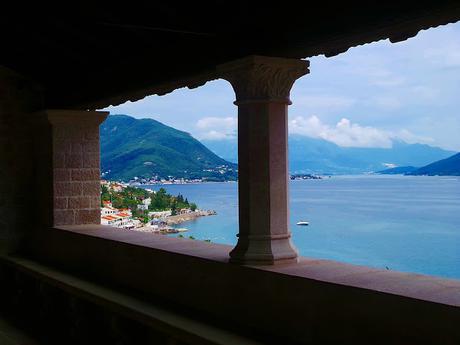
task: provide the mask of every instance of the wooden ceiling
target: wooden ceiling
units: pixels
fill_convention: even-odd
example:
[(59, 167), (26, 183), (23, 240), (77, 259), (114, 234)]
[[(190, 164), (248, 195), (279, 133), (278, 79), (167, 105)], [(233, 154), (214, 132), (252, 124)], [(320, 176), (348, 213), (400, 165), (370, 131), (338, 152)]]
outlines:
[(215, 67), (219, 64), (253, 54), (283, 57), (304, 58), (321, 54), (331, 56), (345, 51), (353, 46), (388, 38), (392, 41), (399, 41), (415, 35), (420, 30), (460, 20), (460, 1), (425, 0), (413, 1), (333, 1), (313, 2), (283, 1), (276, 4), (268, 1), (232, 1), (217, 0), (201, 2), (157, 1), (118, 4), (114, 1), (109, 5), (94, 2), (90, 5), (63, 2), (51, 8), (38, 4), (13, 8), (0, 12), (1, 44), (0, 64), (36, 81), (44, 88), (47, 108), (99, 108), (141, 98), (154, 93), (162, 94), (184, 86), (194, 87), (216, 78)]

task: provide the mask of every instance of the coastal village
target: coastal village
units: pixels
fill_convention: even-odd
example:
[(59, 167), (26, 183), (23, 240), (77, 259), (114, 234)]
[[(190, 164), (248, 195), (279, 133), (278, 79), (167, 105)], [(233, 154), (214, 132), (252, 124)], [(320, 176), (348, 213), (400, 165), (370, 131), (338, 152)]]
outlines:
[[(160, 234), (169, 234), (185, 232), (186, 228), (176, 226), (182, 223), (201, 217), (215, 215), (216, 211), (199, 209), (195, 203), (189, 201), (181, 195), (173, 196), (167, 193), (163, 187), (157, 191), (139, 186), (150, 184), (160, 185), (202, 183), (201, 179), (192, 180), (183, 178), (179, 179), (172, 177), (165, 179), (154, 177), (148, 180), (136, 178), (127, 183), (101, 180), (101, 224), (123, 229)], [(306, 174), (290, 175), (290, 180), (322, 179), (321, 176)]]
[(200, 210), (195, 203), (189, 201), (181, 195), (175, 196), (166, 193), (166, 189), (160, 188), (157, 192), (150, 189), (137, 188), (124, 183), (101, 180), (101, 224), (124, 229), (159, 234), (168, 234), (188, 231), (186, 228), (179, 228), (175, 226), (184, 222), (190, 221), (200, 217), (214, 215), (217, 213), (212, 210)]

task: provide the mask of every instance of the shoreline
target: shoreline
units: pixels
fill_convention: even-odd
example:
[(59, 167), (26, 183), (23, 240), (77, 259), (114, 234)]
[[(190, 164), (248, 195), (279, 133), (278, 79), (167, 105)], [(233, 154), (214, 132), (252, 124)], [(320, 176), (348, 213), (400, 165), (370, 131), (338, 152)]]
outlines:
[(198, 218), (207, 216), (216, 215), (217, 213), (216, 211), (212, 210), (199, 210), (194, 212), (182, 214), (171, 216), (164, 218), (164, 222), (169, 226), (171, 225), (175, 225), (194, 220)]
[(139, 227), (135, 227), (131, 229), (124, 229), (130, 231), (137, 231), (147, 233), (167, 235), (168, 234), (175, 234), (189, 231), (185, 228), (176, 228), (172, 226), (197, 219), (203, 217), (208, 216), (217, 215), (217, 212), (213, 210), (198, 210), (198, 211), (177, 215), (166, 217), (162, 219), (166, 226), (160, 227), (143, 226)]
[(236, 183), (239, 181), (206, 181), (202, 182), (193, 182), (173, 183), (130, 183), (122, 182), (134, 187), (139, 186), (137, 187), (144, 186), (160, 186), (179, 185), (197, 185), (206, 184), (225, 183)]

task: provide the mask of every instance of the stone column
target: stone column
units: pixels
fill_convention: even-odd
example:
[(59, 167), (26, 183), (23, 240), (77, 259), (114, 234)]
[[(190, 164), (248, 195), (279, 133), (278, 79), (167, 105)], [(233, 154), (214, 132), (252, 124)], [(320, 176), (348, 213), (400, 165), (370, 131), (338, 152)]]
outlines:
[(308, 73), (309, 61), (269, 57), (251, 56), (246, 58), (219, 66), (218, 70), (221, 76), (232, 84), (236, 97), (235, 103), (238, 107), (238, 146), (239, 168), (239, 225), (238, 244), (230, 254), (230, 261), (243, 264), (270, 264), (297, 261), (297, 252), (290, 241), (288, 197), (288, 149), (287, 106), (291, 103), (289, 98), (290, 90), (296, 79)]
[(47, 110), (45, 114), (51, 126), (52, 164), (53, 181), (52, 185), (53, 193), (53, 225), (100, 224), (100, 155), (99, 126), (106, 118), (109, 112), (62, 110)]

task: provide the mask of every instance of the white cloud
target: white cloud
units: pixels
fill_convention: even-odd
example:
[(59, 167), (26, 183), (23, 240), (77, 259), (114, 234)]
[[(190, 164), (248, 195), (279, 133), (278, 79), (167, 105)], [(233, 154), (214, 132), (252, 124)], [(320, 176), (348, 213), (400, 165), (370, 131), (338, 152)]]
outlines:
[(443, 36), (437, 37), (432, 37), (430, 42), (426, 46), (423, 52), (424, 58), (432, 64), (439, 67), (446, 68), (456, 68), (460, 67), (460, 43), (458, 40), (458, 24), (455, 31), (453, 26), (444, 28), (444, 32)]
[(217, 140), (221, 140), (233, 138), (236, 136), (237, 124), (237, 119), (234, 117), (227, 117), (223, 118), (215, 117), (206, 117), (198, 120), (196, 124), (197, 132), (196, 136), (200, 139)]
[(289, 129), (290, 133), (308, 136), (310, 137), (319, 138), (332, 142), (343, 147), (370, 147), (391, 148), (393, 139), (399, 139), (409, 143), (422, 142), (427, 143), (434, 141), (430, 138), (419, 137), (404, 129), (397, 132), (387, 131), (368, 126), (362, 126), (356, 123), (352, 123), (349, 119), (343, 118), (333, 127), (323, 123), (317, 116), (306, 117), (298, 116), (289, 122)]
[(388, 60), (381, 56), (372, 56), (368, 56), (358, 57), (358, 61), (355, 61), (352, 68), (351, 67), (350, 73), (363, 77), (367, 80), (369, 84), (381, 87), (387, 87), (391, 88), (396, 86), (400, 86), (406, 83), (406, 79), (404, 75), (398, 74), (397, 72), (390, 70), (386, 67), (388, 64)]
[(402, 140), (407, 143), (412, 144), (417, 143), (432, 144), (436, 141), (433, 138), (421, 136), (416, 135), (405, 129), (401, 129), (403, 130), (398, 131), (395, 133), (393, 133), (393, 137)]
[(349, 119), (343, 118), (333, 127), (323, 123), (321, 121), (317, 116), (313, 116), (306, 118), (299, 116), (290, 121), (289, 125), (289, 129), (291, 133), (299, 134), (322, 139), (332, 142), (340, 146), (349, 147), (391, 147), (392, 143), (390, 136), (385, 132), (372, 127), (364, 127), (357, 124), (353, 124)]
[[(369, 126), (365, 126), (355, 123), (344, 117), (333, 126), (323, 123), (319, 117), (315, 116), (306, 117), (298, 116), (289, 121), (289, 133), (327, 140), (343, 147), (370, 147), (391, 148), (394, 139), (402, 140), (408, 143), (434, 143), (433, 139), (416, 135), (406, 129), (402, 129), (397, 131), (388, 131)], [(237, 130), (237, 117), (226, 117), (222, 118), (214, 117), (206, 117), (197, 121), (195, 126), (197, 130), (195, 136), (200, 139), (215, 140), (223, 140), (235, 138)]]
[(331, 129), (328, 126), (322, 123), (320, 119), (316, 116), (312, 116), (308, 118), (305, 118), (301, 116), (296, 116), (293, 120), (289, 121), (289, 132), (294, 134), (298, 134), (311, 137), (317, 138), (321, 138), (325, 139), (327, 131)]
[(295, 105), (300, 107), (304, 107), (308, 109), (313, 109), (317, 110), (324, 109), (330, 111), (340, 111), (350, 107), (356, 103), (356, 100), (352, 98), (343, 96), (323, 95), (305, 95), (299, 94), (292, 98)]
[(223, 132), (221, 132), (214, 130), (209, 130), (209, 131), (202, 133), (200, 134), (202, 135), (198, 135), (199, 139), (216, 140), (223, 140), (228, 139), (232, 136), (230, 136)]

